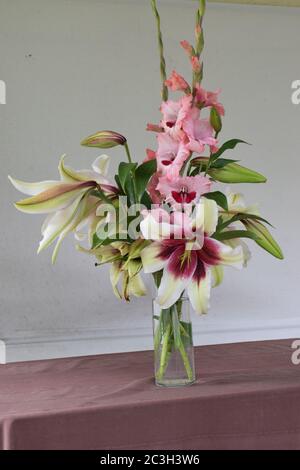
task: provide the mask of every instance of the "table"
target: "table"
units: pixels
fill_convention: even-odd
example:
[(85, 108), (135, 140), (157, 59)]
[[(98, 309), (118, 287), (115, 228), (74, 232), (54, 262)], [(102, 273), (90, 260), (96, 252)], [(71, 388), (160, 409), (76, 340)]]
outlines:
[(153, 382), (153, 353), (149, 351), (18, 363), (0, 366), (0, 449), (109, 449), (114, 450), (129, 449), (158, 450), (245, 449), (300, 449), (300, 365), (292, 365), (291, 339), (259, 342), (206, 346), (195, 348), (197, 371), (197, 382), (194, 386), (179, 388), (156, 388)]

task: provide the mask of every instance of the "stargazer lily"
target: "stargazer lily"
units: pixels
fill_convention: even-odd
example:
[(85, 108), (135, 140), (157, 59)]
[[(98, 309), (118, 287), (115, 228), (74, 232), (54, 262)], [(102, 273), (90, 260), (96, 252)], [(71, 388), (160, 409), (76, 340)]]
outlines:
[[(104, 155), (95, 160), (92, 166), (92, 170), (86, 170), (76, 171), (64, 165), (64, 155), (61, 159), (59, 165), (60, 181), (45, 181), (34, 183), (28, 183), (13, 178), (9, 176), (9, 179), (16, 189), (26, 194), (32, 196), (15, 203), (16, 208), (22, 212), (34, 214), (49, 214), (44, 222), (42, 226), (42, 239), (39, 245), (38, 253), (49, 246), (56, 240), (57, 241), (52, 258), (53, 263), (56, 259), (59, 247), (64, 238), (93, 214), (95, 214), (96, 209), (101, 203), (101, 194), (108, 198), (112, 198), (116, 196), (118, 192), (117, 188), (109, 184), (105, 177), (108, 163), (108, 157)], [(94, 196), (100, 191), (99, 196)]]
[[(178, 300), (185, 290), (195, 311), (200, 314), (206, 313), (209, 307), (209, 301), (212, 282), (212, 268), (227, 264), (241, 269), (243, 265), (243, 252), (240, 246), (233, 248), (212, 238), (217, 226), (218, 216), (218, 209), (215, 201), (202, 198), (201, 202), (197, 205), (196, 212), (193, 216), (184, 215), (181, 229), (179, 225), (180, 216), (169, 216), (169, 224), (167, 220), (168, 214), (164, 214), (151, 211), (144, 213), (144, 219), (141, 223), (141, 230), (144, 238), (154, 240), (151, 244), (142, 251), (141, 256), (145, 273), (153, 273), (163, 269), (163, 275), (158, 292), (157, 301), (162, 308), (169, 308)], [(180, 232), (184, 234), (184, 238), (177, 237)]]

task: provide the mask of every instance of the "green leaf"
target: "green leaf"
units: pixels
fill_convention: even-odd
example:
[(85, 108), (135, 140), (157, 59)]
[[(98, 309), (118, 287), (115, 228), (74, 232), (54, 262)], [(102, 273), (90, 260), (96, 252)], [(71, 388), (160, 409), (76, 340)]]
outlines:
[(214, 233), (213, 238), (219, 241), (229, 240), (237, 238), (249, 238), (254, 240), (257, 241), (258, 237), (256, 234), (251, 232), (252, 231), (244, 230), (234, 230), (230, 231), (227, 231), (219, 233)]
[(136, 189), (138, 201), (141, 201), (141, 199), (146, 189), (148, 183), (153, 174), (155, 173), (157, 168), (157, 164), (155, 159), (146, 162), (140, 165), (135, 171), (135, 179)]
[(233, 149), (235, 148), (237, 144), (242, 143), (249, 145), (248, 143), (242, 140), (238, 139), (231, 139), (223, 144), (217, 152), (211, 155), (211, 161), (214, 161), (220, 157), (226, 150)]
[(100, 239), (97, 234), (98, 233), (94, 233), (92, 240), (92, 249), (93, 249), (99, 246), (104, 243), (102, 242), (105, 240)]
[(121, 162), (119, 166), (118, 173), (118, 180), (120, 185), (124, 192), (126, 192), (126, 182), (132, 175), (137, 165), (136, 163), (131, 163)]
[(212, 168), (223, 168), (229, 164), (234, 163), (240, 161), (238, 160), (228, 159), (220, 158), (214, 162), (211, 167)]
[(124, 194), (124, 191), (121, 184), (119, 177), (119, 175), (115, 175), (115, 180), (118, 187), (122, 194), (123, 192)]
[(208, 199), (213, 200), (222, 208), (226, 211), (228, 211), (228, 207), (227, 198), (223, 193), (219, 191), (214, 191), (216, 192), (212, 192), (204, 194), (203, 196)]
[(131, 175), (129, 175), (125, 183), (125, 194), (127, 195), (129, 202), (130, 205), (132, 205), (136, 203), (137, 202), (135, 196), (134, 188), (134, 184), (133, 179)]
[(247, 228), (257, 235), (256, 243), (261, 247), (278, 259), (284, 259), (284, 256), (280, 247), (268, 230), (261, 222), (252, 220), (248, 220), (244, 222)]
[(213, 179), (223, 183), (233, 184), (236, 183), (266, 183), (266, 178), (262, 175), (252, 170), (242, 166), (235, 163), (231, 163), (220, 169), (214, 168), (209, 168), (208, 173)]
[(141, 198), (141, 201), (140, 201), (142, 205), (144, 205), (147, 209), (151, 209), (152, 201), (148, 193), (145, 191)]
[(209, 161), (209, 157), (196, 157), (192, 159), (190, 163), (192, 167), (197, 167), (202, 166), (204, 170), (207, 166)]
[(272, 226), (267, 220), (255, 214), (242, 213), (238, 213), (232, 217), (228, 220), (224, 222), (219, 220), (218, 224), (217, 231), (221, 231), (222, 230), (233, 223), (237, 221), (241, 221), (243, 222), (249, 219), (257, 220), (265, 223), (271, 226)]

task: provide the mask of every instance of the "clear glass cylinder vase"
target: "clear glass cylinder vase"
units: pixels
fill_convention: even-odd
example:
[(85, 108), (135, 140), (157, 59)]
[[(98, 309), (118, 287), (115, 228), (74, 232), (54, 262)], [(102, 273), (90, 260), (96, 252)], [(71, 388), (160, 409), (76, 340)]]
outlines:
[(155, 369), (155, 379), (156, 385), (168, 387), (172, 387), (190, 385), (195, 382), (194, 350), (193, 346), (192, 327), (190, 316), (190, 301), (186, 298), (181, 298), (173, 305), (167, 309), (163, 309), (153, 300), (153, 323), (154, 345)]

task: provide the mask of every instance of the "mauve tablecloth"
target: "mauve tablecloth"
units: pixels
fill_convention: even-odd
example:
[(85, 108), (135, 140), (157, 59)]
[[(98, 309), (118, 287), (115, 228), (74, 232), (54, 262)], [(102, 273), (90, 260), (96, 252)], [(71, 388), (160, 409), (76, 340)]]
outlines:
[(172, 389), (156, 388), (153, 383), (152, 352), (141, 352), (18, 363), (0, 366), (0, 448), (5, 449), (166, 449), (170, 450), (199, 449), (300, 449), (300, 367), (291, 363), (291, 340), (273, 341), (196, 347), (197, 382), (194, 386)]

